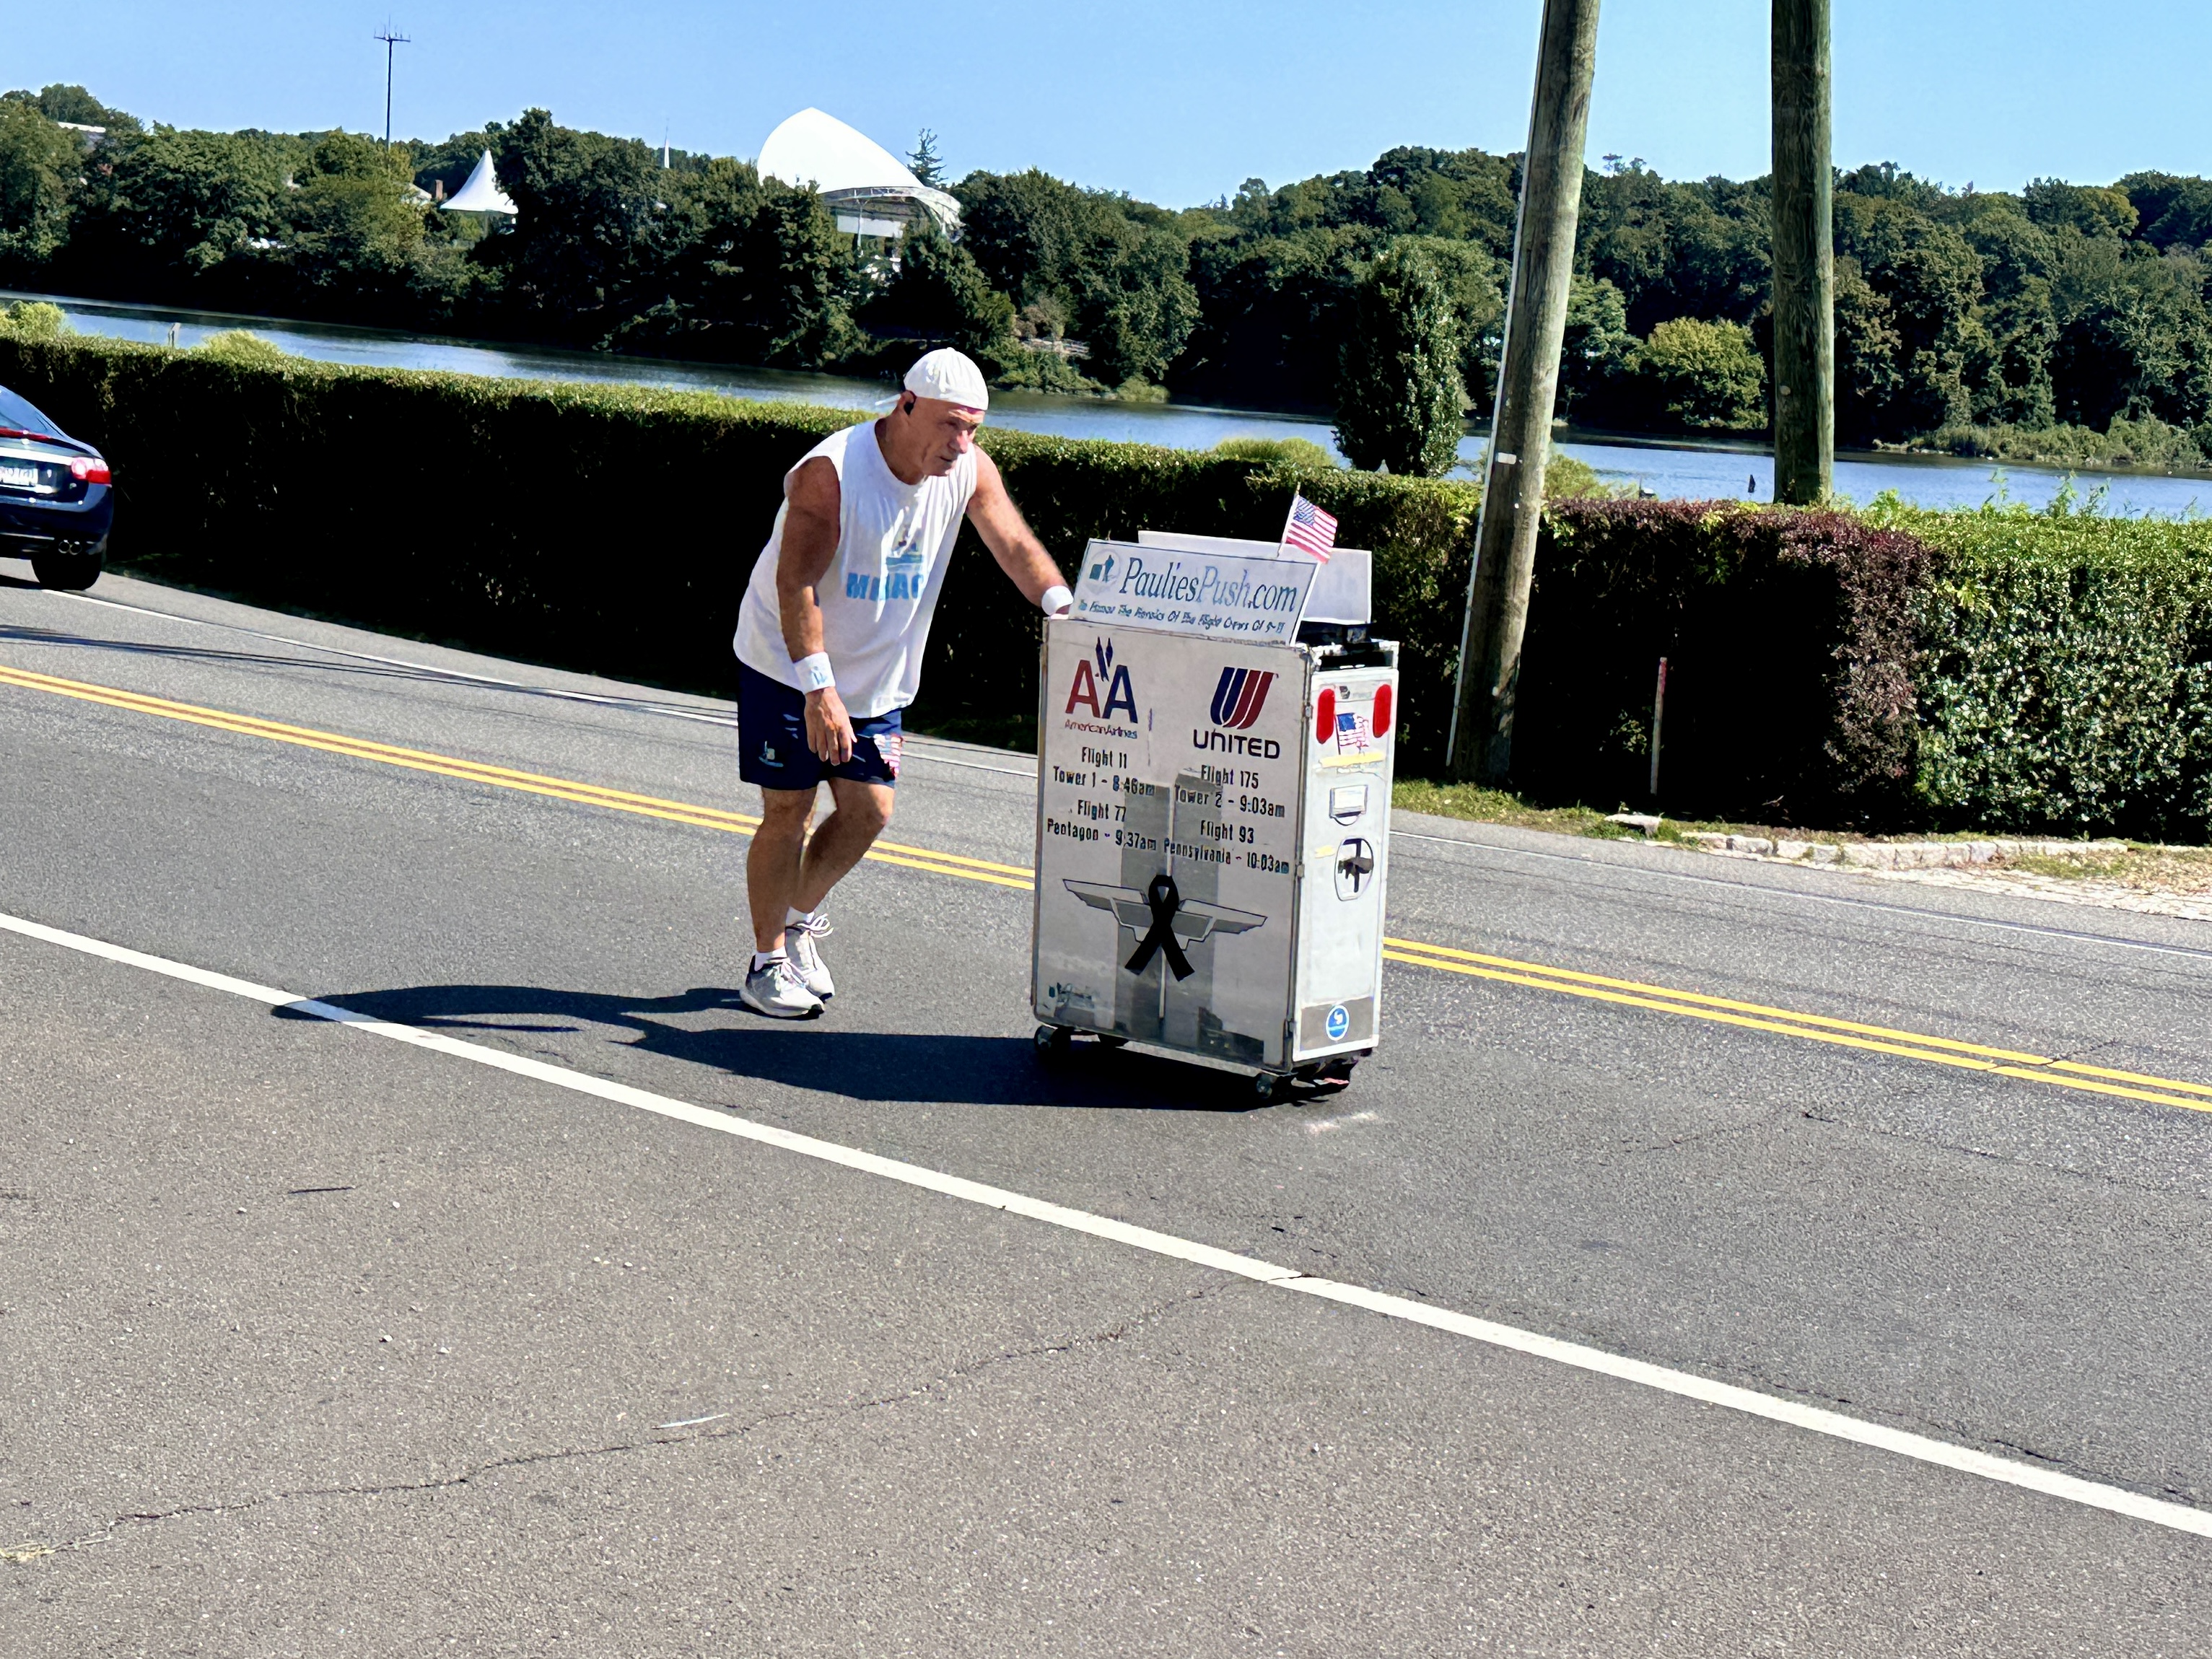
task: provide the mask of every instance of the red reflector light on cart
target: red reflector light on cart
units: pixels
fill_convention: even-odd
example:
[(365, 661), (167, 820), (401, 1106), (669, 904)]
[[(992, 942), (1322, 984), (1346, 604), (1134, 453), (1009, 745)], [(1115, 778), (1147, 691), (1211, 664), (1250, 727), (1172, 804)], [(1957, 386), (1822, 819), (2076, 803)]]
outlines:
[(1316, 743), (1327, 743), (1335, 729), (1335, 693), (1334, 688), (1324, 688), (1319, 693), (1316, 706), (1314, 737)]
[(1389, 684), (1385, 684), (1377, 687), (1375, 696), (1372, 716), (1372, 729), (1374, 736), (1380, 738), (1387, 734), (1389, 729), (1393, 709), (1393, 689)]
[(77, 458), (70, 463), (70, 476), (77, 481), (92, 484), (109, 484), (112, 481), (110, 468), (105, 461), (88, 458)]

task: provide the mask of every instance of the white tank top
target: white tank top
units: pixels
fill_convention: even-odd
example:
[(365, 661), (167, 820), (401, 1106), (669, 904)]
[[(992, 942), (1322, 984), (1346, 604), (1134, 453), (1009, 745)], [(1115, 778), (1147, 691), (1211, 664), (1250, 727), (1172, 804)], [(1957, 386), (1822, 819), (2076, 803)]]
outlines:
[(903, 707), (915, 696), (927, 632), (956, 539), (976, 482), (973, 451), (963, 454), (950, 474), (908, 486), (890, 471), (872, 422), (833, 433), (785, 475), (786, 499), (744, 595), (734, 643), (736, 654), (747, 666), (796, 690), (799, 684), (781, 630), (776, 582), (791, 477), (810, 459), (826, 457), (838, 473), (841, 493), (840, 539), (836, 555), (815, 590), (823, 623), (824, 645), (845, 708), (854, 717), (874, 717)]

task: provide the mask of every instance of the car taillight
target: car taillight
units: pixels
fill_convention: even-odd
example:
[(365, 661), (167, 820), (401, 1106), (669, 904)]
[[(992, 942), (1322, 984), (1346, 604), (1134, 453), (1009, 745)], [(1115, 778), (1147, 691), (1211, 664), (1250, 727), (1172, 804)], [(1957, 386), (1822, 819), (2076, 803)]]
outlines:
[(104, 460), (89, 458), (78, 458), (72, 461), (70, 466), (71, 477), (76, 481), (89, 484), (110, 484), (112, 481), (110, 468)]

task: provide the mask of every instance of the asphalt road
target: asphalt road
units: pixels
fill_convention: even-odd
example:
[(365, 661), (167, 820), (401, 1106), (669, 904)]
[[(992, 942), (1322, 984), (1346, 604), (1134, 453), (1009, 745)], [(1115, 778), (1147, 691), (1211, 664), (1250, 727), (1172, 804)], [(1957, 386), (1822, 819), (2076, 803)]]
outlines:
[[(0, 930), (0, 1649), (12, 1654), (1129, 1654), (2200, 1655), (2212, 1652), (2212, 1537), (1716, 1406), (937, 1192)], [(1462, 957), (1389, 968), (1383, 1046), (1346, 1094), (1262, 1105), (1221, 1076), (1125, 1054), (1042, 1072), (1029, 1044), (1026, 893), (973, 866), (864, 865), (832, 901), (839, 999), (821, 1023), (773, 1026), (740, 1011), (742, 834), (313, 745), (326, 733), (732, 813), (750, 810), (720, 705), (286, 617), (109, 576), (88, 599), (15, 586), (1, 566), (0, 734), (0, 913), (1243, 1255), (2193, 1509), (2212, 1510), (2205, 1277), (2212, 1179), (2212, 932), (2191, 923), (1401, 817), (1391, 932)], [(1033, 779), (1020, 757), (915, 741), (891, 840), (986, 866), (1030, 862)], [(283, 724), (303, 738), (66, 695), (27, 674)]]

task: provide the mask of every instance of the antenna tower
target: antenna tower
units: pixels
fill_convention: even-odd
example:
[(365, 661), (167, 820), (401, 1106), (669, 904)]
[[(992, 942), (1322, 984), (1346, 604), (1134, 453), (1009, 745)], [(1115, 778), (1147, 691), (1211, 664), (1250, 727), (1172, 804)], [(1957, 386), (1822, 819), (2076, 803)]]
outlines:
[(386, 28), (372, 39), (386, 44), (387, 50), (387, 79), (385, 133), (385, 143), (388, 150), (391, 142), (394, 52), (398, 44), (410, 44), (410, 38), (395, 33), (388, 20)]

